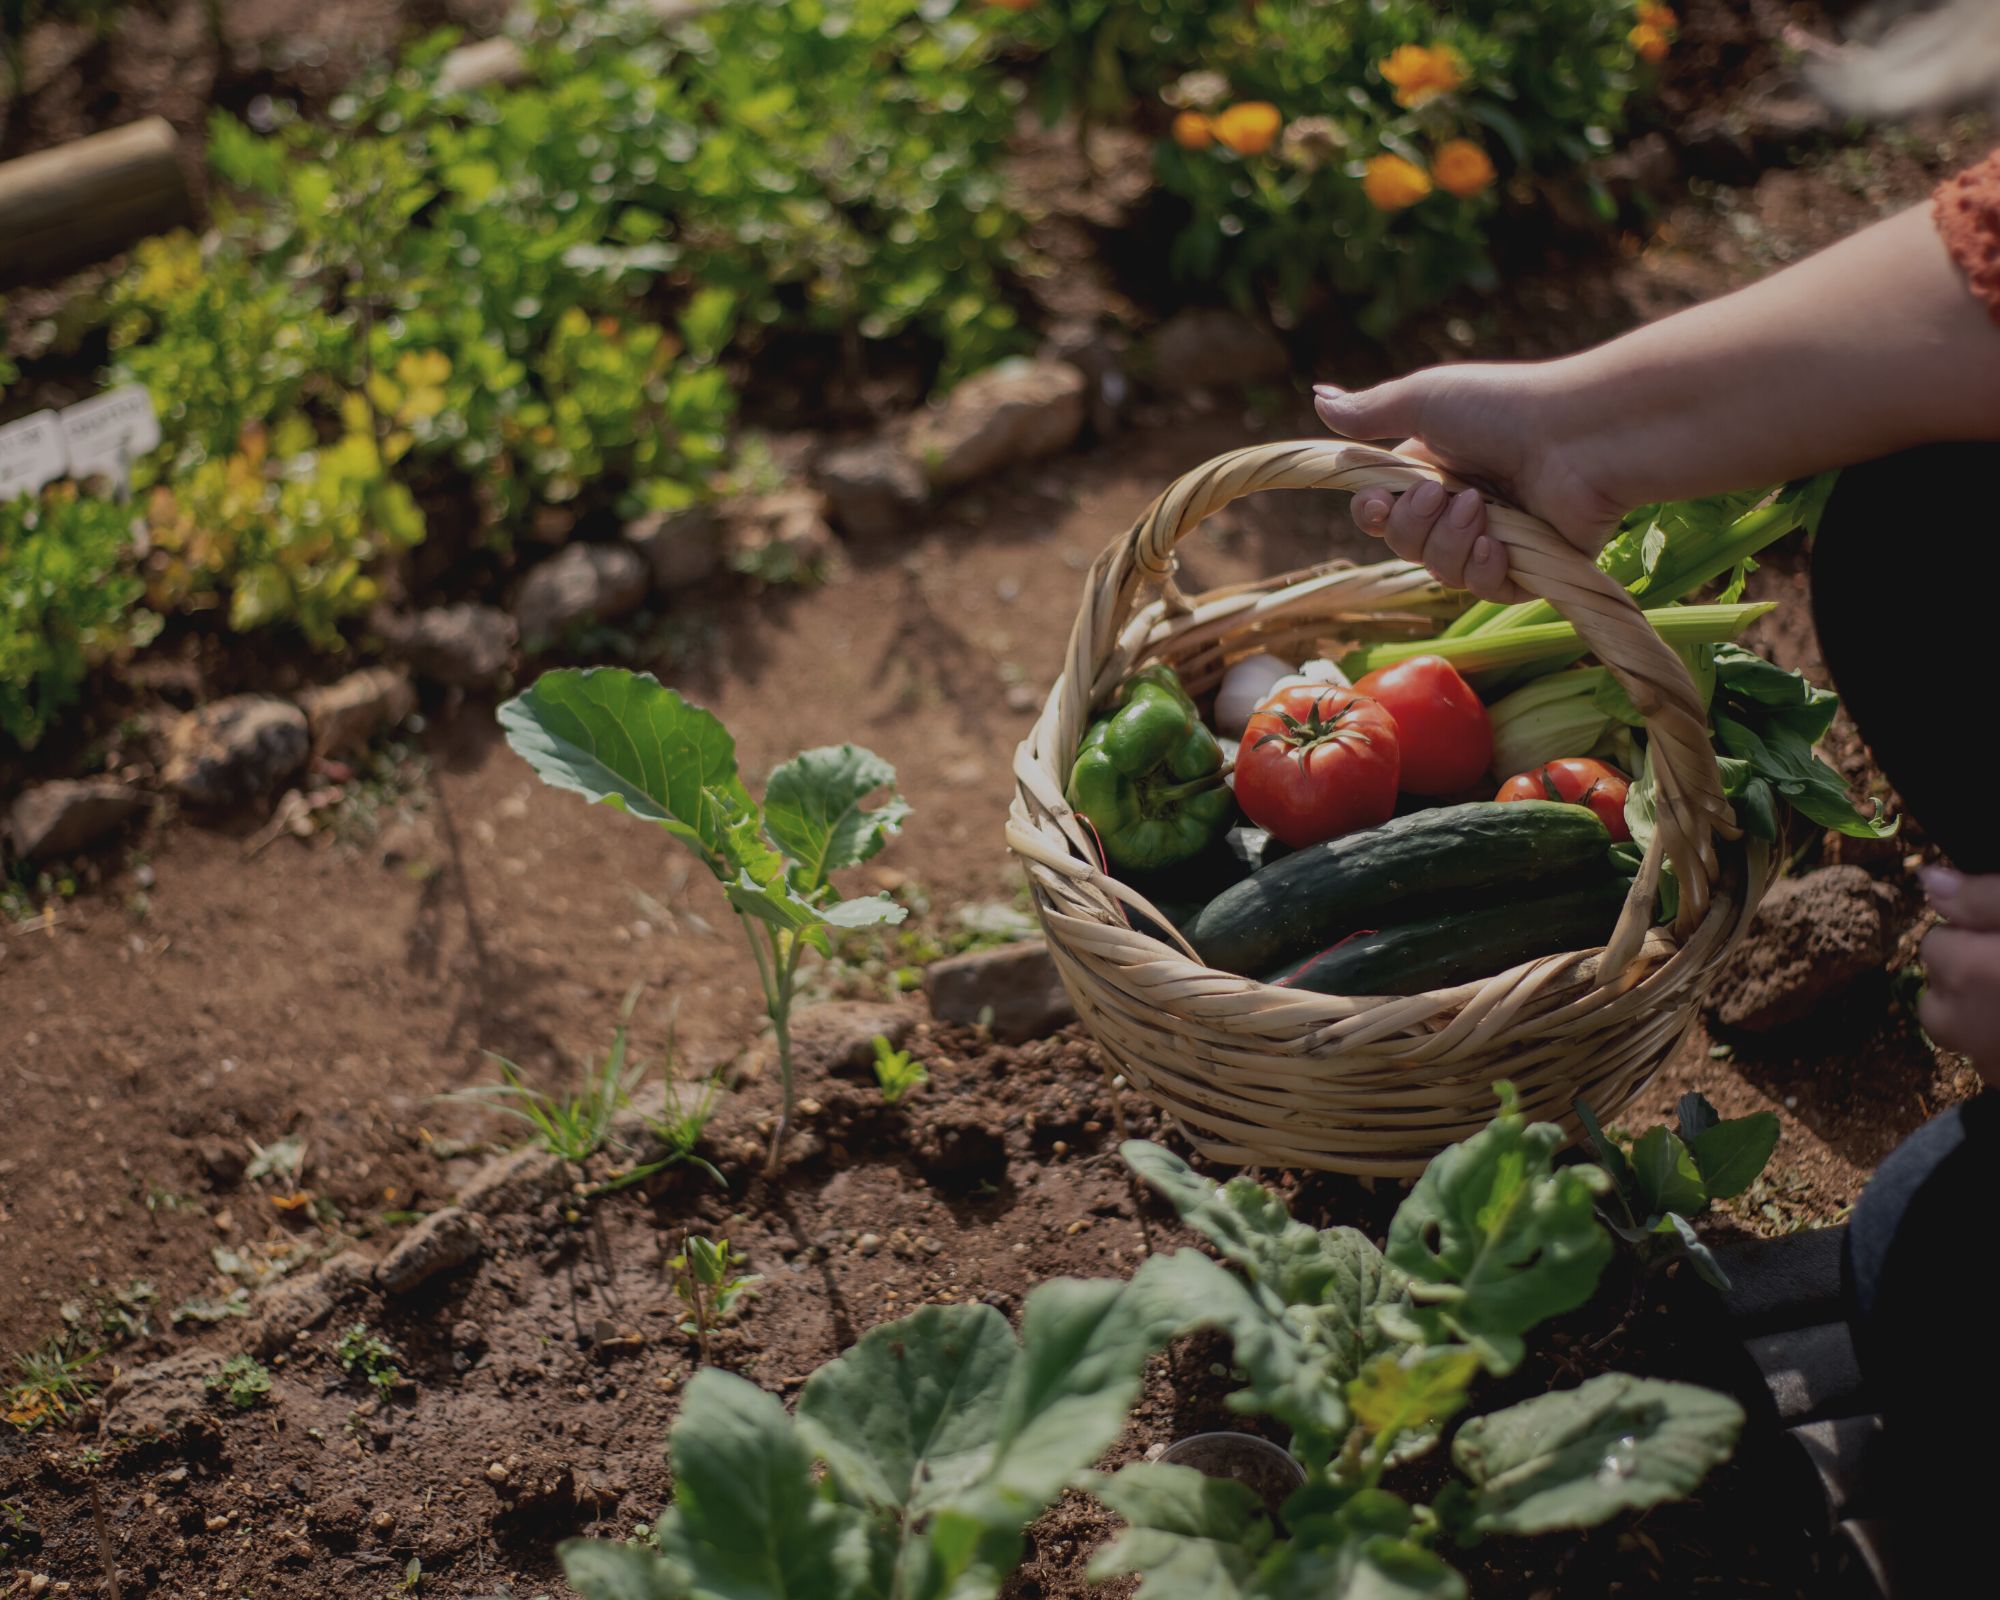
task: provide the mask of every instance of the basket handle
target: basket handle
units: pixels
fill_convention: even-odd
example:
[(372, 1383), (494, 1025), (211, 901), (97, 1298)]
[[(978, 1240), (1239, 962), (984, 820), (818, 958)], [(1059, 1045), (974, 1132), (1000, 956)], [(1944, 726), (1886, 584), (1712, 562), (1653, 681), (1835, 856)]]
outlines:
[[(1518, 508), (1488, 500), (1487, 532), (1506, 549), (1511, 580), (1526, 593), (1550, 602), (1619, 682), (1644, 718), (1658, 793), (1654, 839), (1598, 971), (1607, 984), (1632, 962), (1650, 924), (1662, 859), (1672, 862), (1680, 888), (1676, 932), (1685, 938), (1703, 918), (1721, 867), (1714, 840), (1740, 836), (1722, 782), (1700, 697), (1682, 659), (1659, 636), (1629, 593), (1545, 522)], [(1218, 456), (1178, 478), (1093, 566), (1070, 642), (1065, 675), (1070, 686), (1095, 683), (1144, 599), (1171, 584), (1177, 543), (1212, 513), (1245, 495), (1273, 489), (1406, 490), (1428, 480), (1455, 486), (1437, 467), (1388, 450), (1329, 438), (1255, 445)]]

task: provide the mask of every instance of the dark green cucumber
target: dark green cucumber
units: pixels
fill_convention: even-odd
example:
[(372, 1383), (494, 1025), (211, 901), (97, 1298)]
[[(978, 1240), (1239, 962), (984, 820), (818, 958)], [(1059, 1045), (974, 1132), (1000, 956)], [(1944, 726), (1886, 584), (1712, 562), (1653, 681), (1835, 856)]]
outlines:
[(1290, 969), (1268, 974), (1265, 981), (1293, 988), (1338, 995), (1410, 995), (1488, 977), (1538, 957), (1602, 946), (1610, 936), (1631, 883), (1626, 878), (1615, 878), (1537, 898), (1434, 917), (1359, 934)]
[(1558, 882), (1611, 873), (1609, 835), (1589, 808), (1547, 801), (1485, 802), (1429, 809), (1292, 853), (1222, 891), (1186, 926), (1187, 937), (1207, 963), (1222, 970), (1255, 975), (1324, 948), (1348, 934), (1392, 920), (1404, 923), (1429, 911), (1510, 900)]

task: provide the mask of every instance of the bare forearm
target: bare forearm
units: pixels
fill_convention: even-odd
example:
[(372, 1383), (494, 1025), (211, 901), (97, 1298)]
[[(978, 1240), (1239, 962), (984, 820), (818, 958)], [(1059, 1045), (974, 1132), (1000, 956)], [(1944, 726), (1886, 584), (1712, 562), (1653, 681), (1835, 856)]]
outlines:
[(1618, 499), (1638, 503), (1749, 487), (1871, 458), (1923, 442), (2000, 437), (2000, 331), (1944, 248), (1925, 207), (1914, 208), (1738, 293), (1668, 318), (1554, 366), (1546, 390), (1567, 421), (1568, 443), (1582, 463), (1602, 463), (1601, 485)]

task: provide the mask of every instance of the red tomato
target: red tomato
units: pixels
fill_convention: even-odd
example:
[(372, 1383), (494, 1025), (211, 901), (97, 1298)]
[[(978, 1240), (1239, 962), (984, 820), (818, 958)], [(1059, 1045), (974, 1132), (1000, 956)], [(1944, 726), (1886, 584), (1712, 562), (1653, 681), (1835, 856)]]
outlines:
[(1552, 800), (1589, 806), (1604, 823), (1613, 842), (1625, 842), (1632, 837), (1624, 812), (1630, 781), (1613, 767), (1594, 759), (1574, 758), (1553, 761), (1509, 779), (1496, 794), (1497, 801)]
[(1395, 722), (1381, 704), (1346, 688), (1322, 685), (1298, 685), (1280, 690), (1262, 702), (1248, 721), (1239, 752), (1235, 775), (1235, 796), (1249, 820), (1296, 848), (1382, 823), (1394, 813), (1401, 753)]
[(1368, 673), (1355, 686), (1357, 692), (1380, 701), (1396, 722), (1401, 754), (1401, 791), (1422, 797), (1454, 794), (1476, 785), (1491, 767), (1493, 742), (1491, 726), (1485, 707), (1459, 672), (1440, 655), (1422, 655)]

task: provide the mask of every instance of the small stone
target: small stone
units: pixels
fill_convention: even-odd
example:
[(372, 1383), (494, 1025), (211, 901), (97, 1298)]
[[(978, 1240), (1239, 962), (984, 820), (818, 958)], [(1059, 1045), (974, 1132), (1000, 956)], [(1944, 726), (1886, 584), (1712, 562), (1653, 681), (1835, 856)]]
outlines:
[(931, 1236), (924, 1236), (918, 1242), (918, 1248), (928, 1255), (935, 1256), (941, 1253), (943, 1248), (941, 1242)]
[(735, 502), (729, 509), (729, 544), (734, 565), (776, 582), (820, 572), (832, 558), (838, 543), (826, 517), (826, 500), (816, 490), (794, 489)]
[(106, 1426), (116, 1436), (144, 1435), (173, 1438), (204, 1420), (206, 1409), (205, 1379), (219, 1364), (219, 1356), (204, 1350), (188, 1350), (131, 1370), (119, 1372), (105, 1392)]
[(493, 1461), (486, 1469), (486, 1478), (495, 1485), (507, 1483), (510, 1477), (509, 1469), (503, 1462)]
[(1778, 884), (1763, 901), (1747, 937), (1716, 980), (1708, 1001), (1715, 1019), (1722, 1027), (1765, 1034), (1827, 1013), (1829, 1005), (1853, 993), (1880, 974), (1895, 945), (1897, 900), (1894, 892), (1854, 865), (1828, 867)]
[(1004, 702), (1008, 710), (1018, 713), (1030, 713), (1040, 708), (1041, 702), (1034, 690), (1023, 684), (1016, 684), (1007, 689), (1004, 696)]
[(813, 468), (813, 481), (826, 497), (831, 519), (847, 538), (863, 542), (890, 539), (910, 529), (922, 515), (928, 500), (928, 485), (919, 463), (898, 443), (885, 437), (828, 451)]
[(146, 804), (143, 793), (126, 785), (102, 780), (58, 780), (26, 788), (15, 800), (8, 815), (8, 831), (14, 853), (25, 861), (73, 856), (115, 831)]
[(451, 687), (478, 688), (490, 684), (506, 667), (518, 636), (514, 620), (505, 612), (490, 606), (466, 603), (427, 609), (407, 617), (378, 617), (373, 626), (419, 677)]
[(725, 531), (712, 506), (700, 505), (647, 513), (625, 524), (622, 538), (645, 558), (654, 587), (667, 594), (696, 585), (715, 573), (721, 563)]
[(383, 1509), (374, 1513), (371, 1519), (371, 1526), (378, 1535), (386, 1535), (394, 1531), (397, 1519), (393, 1511)]
[(269, 795), (304, 766), (311, 744), (306, 716), (297, 706), (275, 697), (247, 694), (221, 699), (179, 717), (167, 731), (167, 757), (161, 772), (161, 783), (189, 805), (218, 808), (240, 804)]
[(1075, 1012), (1044, 941), (1035, 938), (932, 962), (925, 970), (924, 987), (934, 1017), (945, 1022), (969, 1026), (978, 1024), (989, 1012), (992, 1031), (1002, 1041), (1016, 1043), (1043, 1036), (1075, 1020)]
[(297, 698), (306, 716), (315, 755), (340, 756), (363, 750), (380, 731), (397, 726), (416, 709), (416, 699), (407, 671), (392, 667), (373, 667), (354, 672), (330, 685), (311, 688)]
[(408, 1294), (436, 1276), (465, 1264), (479, 1255), (483, 1247), (483, 1230), (477, 1218), (454, 1206), (435, 1212), (408, 1232), (374, 1270), (376, 1282), (385, 1292), (397, 1295)]
[(28, 1578), (26, 1592), (29, 1597), (39, 1597), (48, 1591), (51, 1585), (51, 1578), (45, 1573), (34, 1573)]
[(572, 543), (530, 571), (517, 594), (512, 611), (524, 644), (531, 650), (558, 643), (570, 629), (586, 622), (615, 620), (635, 610), (645, 601), (650, 575), (646, 560), (635, 550), (623, 545)]
[(1086, 411), (1084, 374), (1066, 361), (1016, 359), (967, 378), (913, 426), (909, 448), (933, 485), (943, 490), (958, 487), (1002, 469), (1068, 450), (1082, 430)]
[(862, 1235), (855, 1245), (858, 1253), (865, 1257), (872, 1257), (882, 1249), (883, 1241), (879, 1235), (871, 1232)]
[(823, 1109), (821, 1103), (817, 1099), (810, 1097), (805, 1097), (798, 1100), (796, 1110), (799, 1116), (808, 1118), (818, 1116)]
[(1290, 363), (1283, 345), (1267, 327), (1237, 313), (1217, 308), (1191, 308), (1175, 314), (1152, 336), (1151, 349), (1154, 382), (1163, 389), (1178, 390), (1211, 387), (1245, 387), (1282, 382), (1290, 375)]

